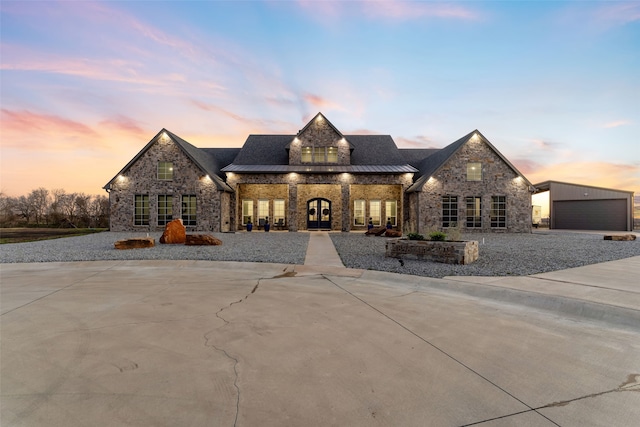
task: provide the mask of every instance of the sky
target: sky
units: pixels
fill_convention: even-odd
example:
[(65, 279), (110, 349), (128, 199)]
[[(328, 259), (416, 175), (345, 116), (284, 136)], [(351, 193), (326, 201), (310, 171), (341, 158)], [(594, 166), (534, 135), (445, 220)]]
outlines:
[(198, 147), (241, 147), (249, 134), (294, 134), (320, 111), (344, 134), (390, 134), (400, 148), (442, 148), (476, 128), (534, 184), (553, 180), (640, 192), (640, 2), (594, 1), (472, 1), (468, 2), (398, 1), (364, 2), (352, 1), (0, 1), (0, 192), (10, 196), (25, 195), (37, 187), (106, 195), (102, 187), (164, 127)]

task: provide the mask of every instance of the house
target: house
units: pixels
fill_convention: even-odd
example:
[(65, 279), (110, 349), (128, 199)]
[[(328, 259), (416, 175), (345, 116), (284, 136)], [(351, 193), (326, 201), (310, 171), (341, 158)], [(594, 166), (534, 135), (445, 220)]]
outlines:
[(323, 114), (319, 113), (294, 135), (250, 135), (241, 148), (197, 148), (164, 128), (104, 187), (109, 194), (112, 231), (162, 230), (165, 224), (175, 218), (181, 218), (188, 230), (223, 232), (243, 230), (249, 222), (259, 227), (267, 220), (277, 228), (293, 231), (318, 229), (344, 231), (365, 230), (370, 221), (375, 225), (390, 224), (399, 230), (425, 232), (459, 226), (464, 231), (531, 232), (531, 184), (477, 129), (442, 149), (399, 149), (390, 135), (343, 135)]

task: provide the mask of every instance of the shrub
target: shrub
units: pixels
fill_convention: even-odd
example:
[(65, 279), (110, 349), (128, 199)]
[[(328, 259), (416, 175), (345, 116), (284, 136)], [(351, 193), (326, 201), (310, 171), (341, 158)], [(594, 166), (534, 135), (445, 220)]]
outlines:
[(412, 232), (413, 233), (408, 233), (407, 236), (409, 240), (424, 240), (424, 236), (418, 233)]
[(447, 236), (445, 233), (439, 231), (436, 231), (429, 233), (430, 240), (435, 241), (445, 241)]

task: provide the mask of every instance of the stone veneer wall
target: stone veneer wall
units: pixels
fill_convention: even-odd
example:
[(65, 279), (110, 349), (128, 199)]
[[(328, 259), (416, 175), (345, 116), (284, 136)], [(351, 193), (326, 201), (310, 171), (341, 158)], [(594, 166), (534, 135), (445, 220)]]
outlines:
[[(316, 174), (233, 174), (228, 177), (227, 183), (236, 190), (235, 202), (237, 207), (235, 217), (236, 225), (234, 229), (242, 229), (241, 220), (241, 200), (252, 199), (256, 208), (258, 199), (270, 199), (271, 216), (273, 216), (273, 199), (285, 199), (285, 207), (287, 214), (287, 223), (289, 231), (305, 230), (307, 226), (306, 205), (307, 201), (316, 198), (324, 198), (332, 201), (332, 229), (345, 231), (363, 228), (352, 226), (353, 202), (352, 191), (356, 192), (358, 198), (369, 200), (377, 199), (382, 200), (398, 200), (398, 227), (402, 227), (402, 207), (404, 191), (412, 182), (411, 174), (391, 175)], [(384, 215), (384, 202), (382, 208)]]
[(381, 204), (381, 225), (385, 225), (388, 215), (386, 211), (386, 201), (396, 201), (397, 213), (397, 228), (402, 231), (403, 215), (403, 197), (404, 193), (402, 185), (381, 185), (371, 184), (369, 185), (355, 184), (351, 186), (349, 205), (350, 218), (354, 219), (354, 200), (365, 200), (365, 225), (361, 226), (355, 226), (352, 219), (351, 224), (351, 229), (358, 230), (356, 229), (366, 230), (368, 219), (371, 215), (369, 209), (370, 209), (369, 202), (372, 200), (380, 200)]
[[(196, 195), (196, 226), (187, 227), (188, 230), (217, 232), (221, 230), (222, 214), (222, 192), (218, 190), (213, 181), (204, 177), (204, 173), (198, 169), (184, 153), (169, 137), (162, 134), (140, 158), (124, 173), (115, 179), (111, 186), (109, 197), (110, 203), (110, 230), (115, 231), (162, 231), (164, 226), (157, 226), (157, 195), (173, 195), (173, 219), (181, 218), (181, 196), (186, 195)], [(149, 195), (149, 225), (139, 226), (134, 225), (134, 196), (138, 194)], [(157, 166), (159, 161), (172, 162), (174, 170), (173, 179), (169, 181), (157, 179)]]
[(302, 165), (301, 150), (302, 146), (325, 147), (338, 147), (338, 162), (331, 164), (346, 165), (350, 165), (350, 150), (349, 145), (346, 140), (339, 135), (329, 124), (325, 118), (324, 120), (321, 116), (317, 116), (309, 126), (293, 140), (290, 146), (289, 157), (289, 165)]
[[(442, 195), (458, 196), (458, 223), (464, 232), (531, 232), (531, 195), (527, 183), (521, 178), (480, 138), (472, 139), (465, 144), (435, 176), (424, 185), (422, 192), (410, 194), (409, 209), (417, 214), (418, 224), (411, 224), (411, 230), (418, 228), (420, 233), (426, 233), (433, 230), (447, 231), (442, 228)], [(465, 227), (466, 217), (466, 196), (480, 196), (481, 201), (482, 228), (469, 228)], [(506, 228), (492, 228), (490, 224), (491, 196), (506, 196)], [(480, 162), (482, 166), (482, 181), (466, 181), (467, 162)]]

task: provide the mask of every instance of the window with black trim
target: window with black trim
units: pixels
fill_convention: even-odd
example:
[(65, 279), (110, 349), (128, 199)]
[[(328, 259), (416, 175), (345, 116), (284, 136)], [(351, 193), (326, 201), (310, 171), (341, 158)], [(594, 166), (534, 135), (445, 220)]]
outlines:
[(457, 196), (446, 195), (442, 197), (442, 227), (448, 228), (449, 227), (457, 227), (458, 219), (458, 200)]
[(134, 195), (134, 225), (149, 225), (149, 195)]
[(188, 226), (193, 226), (197, 225), (197, 214), (196, 216), (197, 208), (197, 203), (195, 195), (182, 195), (182, 215), (183, 225)]
[(385, 203), (385, 213), (387, 218), (387, 222), (390, 222), (392, 226), (396, 226), (397, 224), (397, 201), (393, 200), (387, 200)]
[(491, 203), (491, 208), (490, 217), (491, 227), (496, 228), (506, 228), (506, 196), (492, 196)]
[(301, 159), (302, 163), (338, 163), (338, 147), (321, 147), (303, 146), (301, 153)]
[(170, 222), (173, 218), (172, 205), (173, 207), (173, 199), (172, 195), (158, 195), (158, 212), (157, 219), (158, 225), (165, 225)]
[(481, 209), (481, 197), (475, 196), (466, 197), (466, 228), (482, 228)]

